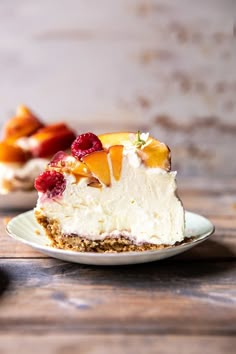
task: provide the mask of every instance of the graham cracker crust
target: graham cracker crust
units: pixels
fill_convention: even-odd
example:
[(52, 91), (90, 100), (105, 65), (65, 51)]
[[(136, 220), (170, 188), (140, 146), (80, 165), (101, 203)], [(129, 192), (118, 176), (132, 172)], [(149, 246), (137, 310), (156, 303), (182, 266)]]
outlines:
[[(67, 235), (62, 234), (57, 220), (49, 219), (43, 215), (39, 211), (35, 211), (35, 217), (38, 222), (44, 229), (50, 241), (50, 245), (53, 247), (66, 250), (70, 250), (80, 252), (110, 253), (116, 253), (134, 251), (142, 251), (162, 249), (170, 246), (167, 245), (157, 245), (148, 243), (138, 244), (133, 243), (131, 240), (121, 234), (119, 237), (107, 237), (102, 240), (90, 240), (85, 237), (78, 236), (73, 234)], [(176, 243), (176, 245), (180, 244), (189, 240), (189, 238), (181, 242)]]

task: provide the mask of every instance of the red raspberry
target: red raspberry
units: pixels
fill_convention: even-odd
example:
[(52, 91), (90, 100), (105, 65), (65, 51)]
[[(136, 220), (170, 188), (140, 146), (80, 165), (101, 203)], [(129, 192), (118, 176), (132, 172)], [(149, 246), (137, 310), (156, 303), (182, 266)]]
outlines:
[(62, 161), (69, 155), (67, 154), (63, 151), (58, 151), (52, 158), (50, 162), (49, 163), (50, 166), (55, 167), (58, 165), (58, 162)]
[(78, 136), (74, 142), (72, 143), (71, 150), (72, 154), (76, 159), (81, 160), (82, 157), (91, 153), (95, 151), (103, 150), (103, 147), (101, 142), (97, 136), (95, 134), (91, 133), (86, 133)]
[(35, 179), (35, 187), (39, 192), (46, 193), (46, 194), (48, 198), (52, 198), (57, 196), (61, 196), (65, 189), (66, 185), (66, 181), (64, 177), (61, 173), (54, 171), (46, 171), (42, 173)]

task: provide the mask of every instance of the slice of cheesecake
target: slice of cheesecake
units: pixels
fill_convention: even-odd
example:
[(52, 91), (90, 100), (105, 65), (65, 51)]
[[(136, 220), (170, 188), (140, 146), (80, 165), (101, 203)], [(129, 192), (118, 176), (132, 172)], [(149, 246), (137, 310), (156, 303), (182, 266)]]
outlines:
[(61, 152), (57, 153), (45, 171), (35, 180), (35, 186), (39, 193), (35, 214), (37, 221), (44, 227), (53, 247), (78, 251), (107, 252), (140, 251), (160, 248), (184, 241), (184, 209), (176, 193), (176, 172), (170, 172), (170, 150), (166, 145), (143, 133), (136, 133), (114, 133), (97, 136), (91, 133), (82, 134), (73, 142), (70, 155)]

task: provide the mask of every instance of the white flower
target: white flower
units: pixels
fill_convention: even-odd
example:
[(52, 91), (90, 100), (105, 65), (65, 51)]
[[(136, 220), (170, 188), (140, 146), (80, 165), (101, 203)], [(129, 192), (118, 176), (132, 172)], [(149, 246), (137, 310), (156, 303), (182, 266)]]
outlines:
[(152, 139), (149, 138), (149, 133), (140, 133), (140, 131), (138, 131), (136, 135), (136, 138), (134, 142), (133, 140), (133, 144), (134, 144), (136, 148), (141, 149), (143, 149), (152, 142)]
[(149, 132), (145, 133), (141, 133), (140, 135), (140, 139), (146, 142), (147, 143), (149, 136)]
[(136, 153), (137, 151), (137, 149), (143, 149), (147, 146), (152, 142), (152, 139), (149, 138), (149, 133), (140, 133), (139, 131), (134, 135), (135, 134), (130, 135), (129, 140), (121, 142), (124, 147), (124, 155), (127, 155), (131, 153)]

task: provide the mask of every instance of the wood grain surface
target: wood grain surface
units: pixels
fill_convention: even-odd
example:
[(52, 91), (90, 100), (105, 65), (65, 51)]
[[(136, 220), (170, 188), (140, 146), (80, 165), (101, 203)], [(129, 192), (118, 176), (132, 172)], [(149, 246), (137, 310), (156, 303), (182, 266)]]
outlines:
[[(24, 353), (30, 352), (39, 342), (45, 353), (75, 353), (78, 348), (80, 353), (105, 353), (112, 345), (112, 352), (137, 353), (172, 352), (175, 347), (177, 353), (235, 353), (236, 322), (236, 183), (234, 179), (223, 180), (216, 179), (210, 183), (200, 178), (181, 180), (180, 191), (185, 207), (209, 217), (216, 227), (215, 236), (187, 252), (171, 259), (147, 264), (117, 267), (97, 267), (68, 263), (47, 257), (9, 238), (4, 229), (7, 218), (16, 214), (9, 211), (1, 218), (0, 229), (0, 353), (13, 353), (21, 342)], [(40, 348), (35, 348), (35, 353), (40, 352)]]
[[(15, 353), (24, 354), (25, 352), (38, 354), (42, 353), (42, 347), (45, 354), (70, 354), (85, 353), (96, 354), (100, 353), (127, 354), (134, 353), (141, 354), (145, 353), (152, 354), (160, 353), (197, 354), (203, 352), (207, 354), (212, 353), (218, 354), (227, 353), (234, 353), (236, 340), (231, 337), (223, 336), (219, 337), (205, 336), (196, 336), (155, 335), (131, 335), (125, 336), (117, 334), (96, 335), (82, 334), (78, 333), (74, 334), (67, 333), (58, 335), (50, 334), (46, 336), (27, 334), (15, 336), (16, 341), (12, 341), (11, 335), (7, 334), (1, 335), (2, 350), (1, 354)], [(41, 339), (41, 345), (38, 344)], [(44, 344), (42, 345), (42, 340)]]

